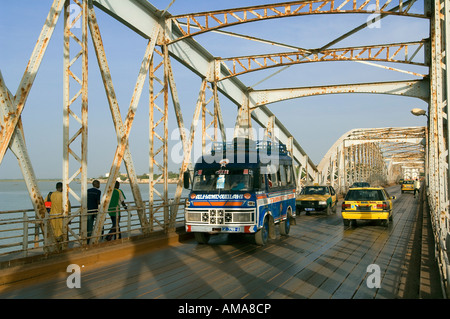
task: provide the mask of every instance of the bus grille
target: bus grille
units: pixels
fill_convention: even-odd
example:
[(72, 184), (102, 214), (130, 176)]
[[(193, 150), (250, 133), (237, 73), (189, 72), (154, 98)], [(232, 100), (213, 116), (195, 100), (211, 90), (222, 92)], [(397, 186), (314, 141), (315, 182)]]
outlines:
[(215, 209), (211, 209), (209, 210), (186, 210), (185, 214), (186, 222), (200, 223), (205, 224), (217, 225), (230, 224), (243, 224), (247, 223), (252, 224), (255, 222), (255, 218), (254, 209), (246, 210), (237, 210)]

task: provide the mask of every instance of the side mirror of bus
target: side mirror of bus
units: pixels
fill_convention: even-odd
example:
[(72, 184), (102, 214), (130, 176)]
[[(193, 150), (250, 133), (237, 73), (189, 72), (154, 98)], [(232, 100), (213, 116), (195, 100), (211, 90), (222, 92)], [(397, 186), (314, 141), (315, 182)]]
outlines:
[(189, 189), (190, 185), (190, 175), (189, 171), (185, 171), (183, 175), (184, 188), (187, 189)]

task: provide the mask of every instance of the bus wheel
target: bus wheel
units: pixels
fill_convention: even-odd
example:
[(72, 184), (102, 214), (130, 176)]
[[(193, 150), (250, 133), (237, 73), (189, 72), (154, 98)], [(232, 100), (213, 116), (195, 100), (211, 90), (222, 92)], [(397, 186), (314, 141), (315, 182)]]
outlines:
[(210, 234), (205, 232), (195, 232), (194, 234), (196, 241), (200, 244), (207, 244), (210, 238)]
[(269, 234), (269, 226), (268, 219), (267, 216), (264, 220), (263, 227), (256, 232), (254, 236), (255, 236), (255, 242), (257, 245), (264, 246), (267, 242)]
[(290, 230), (290, 217), (288, 216), (285, 220), (280, 222), (279, 224), (280, 234), (283, 235), (288, 235)]

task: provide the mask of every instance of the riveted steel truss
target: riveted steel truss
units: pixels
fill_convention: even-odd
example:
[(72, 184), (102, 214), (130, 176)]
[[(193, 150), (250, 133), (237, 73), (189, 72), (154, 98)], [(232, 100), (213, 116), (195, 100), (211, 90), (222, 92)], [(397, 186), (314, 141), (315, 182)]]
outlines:
[(377, 12), (381, 14), (388, 14), (426, 18), (426, 14), (411, 13), (410, 10), (415, 1), (400, 1), (398, 6), (393, 8), (390, 0), (385, 1), (369, 0), (359, 3), (355, 0), (339, 0), (307, 1), (303, 0), (283, 3), (272, 4), (249, 7), (188, 14), (174, 16), (168, 19), (168, 22), (172, 22), (178, 26), (183, 34), (171, 41), (177, 41), (189, 37), (213, 30), (239, 24), (263, 20), (304, 15), (334, 13), (370, 13)]
[[(415, 9), (416, 1), (340, 0), (303, 0), (173, 16), (156, 8), (146, 0), (54, 0), (49, 14), (15, 95), (11, 95), (0, 71), (0, 162), (8, 148), (17, 156), (37, 215), (45, 220), (45, 210), (25, 144), (20, 118), (39, 66), (59, 17), (64, 10), (65, 49), (64, 62), (64, 151), (63, 158), (64, 210), (67, 215), (69, 193), (80, 202), (80, 209), (71, 214), (81, 216), (81, 231), (67, 228), (82, 244), (86, 243), (87, 136), (88, 120), (87, 79), (88, 41), (92, 41), (117, 138), (117, 146), (93, 235), (93, 244), (99, 241), (115, 182), (123, 162), (126, 168), (143, 233), (149, 233), (157, 222), (167, 231), (173, 230), (181, 197), (182, 175), (190, 163), (197, 126), (201, 126), (202, 152), (206, 151), (208, 142), (227, 139), (219, 99), (219, 93), (238, 107), (233, 136), (252, 136), (255, 123), (264, 129), (264, 134), (287, 145), (295, 161), (298, 185), (313, 182), (329, 183), (342, 190), (351, 182), (363, 179), (382, 184), (393, 180), (403, 165), (425, 167), (427, 189), (442, 276), (445, 284), (449, 277), (447, 249), (449, 238), (449, 167), (448, 99), (450, 87), (447, 74), (448, 50), (449, 0), (424, 0), (423, 9)], [(194, 40), (194, 36), (208, 32), (217, 32), (259, 42), (269, 41), (226, 31), (220, 29), (251, 22), (317, 14), (342, 14), (346, 13), (377, 14), (379, 19), (389, 16), (401, 16), (431, 20), (430, 36), (427, 40), (348, 47), (333, 47), (340, 41), (365, 28), (374, 18), (319, 48), (306, 49), (279, 43), (271, 43), (289, 48), (289, 52), (218, 58)], [(355, 129), (342, 136), (330, 150), (318, 166), (314, 164), (293, 135), (267, 106), (272, 103), (313, 95), (339, 93), (370, 93), (391, 94), (418, 98), (429, 103), (427, 128)], [(240, 82), (239, 75), (271, 68), (288, 67), (305, 63), (336, 61), (364, 63), (412, 75), (415, 79), (393, 82), (341, 84), (316, 87), (298, 87), (255, 90)], [(148, 40), (128, 110), (124, 120), (121, 114), (96, 15), (97, 7)], [(141, 93), (148, 78), (149, 86), (149, 207), (145, 205), (142, 199), (129, 146), (129, 138)], [(186, 131), (172, 65), (173, 58), (201, 79), (197, 102), (194, 108), (190, 130)], [(183, 159), (175, 195), (168, 192), (168, 136), (169, 110), (172, 101), (183, 150)], [(406, 71), (378, 64), (380, 61), (427, 67), (430, 73)], [(81, 194), (75, 194), (70, 186), (77, 178), (82, 182)], [(52, 233), (44, 227), (46, 247), (52, 247)], [(67, 9), (72, 5), (79, 8), (78, 14), (69, 18)], [(156, 183), (163, 183), (163, 192), (157, 192), (155, 188)], [(163, 211), (163, 221), (155, 217), (158, 211)], [(73, 27), (79, 23), (81, 30)]]
[[(327, 49), (322, 50), (318, 49), (309, 49), (311, 50), (300, 49), (293, 52), (289, 52), (224, 58), (217, 58), (217, 62), (225, 65), (229, 74), (221, 78), (215, 79), (218, 81), (231, 77), (251, 72), (269, 68), (299, 64), (315, 62), (346, 61), (372, 61), (401, 63), (426, 66), (426, 62), (422, 59), (419, 58), (418, 52), (422, 50), (427, 41), (420, 41), (416, 42), (411, 42), (364, 46), (360, 47), (354, 47)], [(408, 72), (413, 75), (425, 77), (425, 75), (414, 72)]]
[[(65, 1), (64, 10), (64, 49), (63, 110), (63, 179), (63, 216), (63, 235), (66, 242), (69, 232), (79, 240), (87, 240), (87, 197), (81, 195), (87, 193), (87, 141), (88, 119), (88, 54), (87, 50), (88, 24), (88, 0), (80, 1)], [(72, 215), (80, 215), (80, 233), (73, 231), (69, 225), (71, 209), (71, 204), (69, 200), (69, 193), (79, 202), (79, 210)], [(77, 194), (70, 185), (77, 182), (77, 177), (81, 185), (81, 193)], [(75, 12), (79, 12), (72, 18), (70, 14), (72, 6), (76, 6)], [(81, 60), (81, 71), (74, 66), (78, 60)], [(71, 166), (71, 158), (76, 162)], [(77, 49), (73, 50), (73, 45), (77, 45)], [(74, 91), (73, 86), (77, 86)], [(77, 128), (73, 129), (76, 124)]]
[(450, 265), (448, 251), (450, 243), (449, 226), (450, 221), (449, 216), (449, 141), (448, 114), (448, 99), (450, 95), (448, 68), (450, 43), (449, 44), (450, 20), (449, 12), (450, 6), (450, 0), (437, 0), (435, 1), (426, 1), (432, 12), (430, 28), (430, 50), (429, 57), (431, 61), (430, 72), (430, 96), (428, 112), (428, 129), (427, 170), (428, 200), (431, 212), (431, 219), (434, 231), (436, 246), (436, 255), (443, 280), (443, 287), (448, 296), (450, 291), (449, 279), (450, 275)]
[(395, 182), (401, 177), (403, 167), (417, 167), (424, 171), (425, 163), (425, 154), (426, 136), (424, 127), (354, 129), (340, 137), (327, 153), (318, 166), (321, 176), (321, 182), (332, 185), (340, 192), (346, 192), (349, 186), (355, 182), (368, 182), (372, 185), (377, 185), (381, 186)]

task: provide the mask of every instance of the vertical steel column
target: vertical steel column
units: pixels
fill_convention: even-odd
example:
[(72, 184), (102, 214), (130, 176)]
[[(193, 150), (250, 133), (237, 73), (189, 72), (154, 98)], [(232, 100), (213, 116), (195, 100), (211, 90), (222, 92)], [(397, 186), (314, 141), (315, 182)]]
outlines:
[[(250, 100), (248, 94), (244, 99), (244, 100), (241, 106), (239, 107), (235, 125), (234, 135), (235, 139), (237, 137), (247, 138), (251, 139), (252, 137), (251, 113), (250, 107)], [(274, 138), (272, 135), (272, 141)]]
[(168, 65), (169, 55), (168, 46), (164, 44), (163, 48), (164, 58), (164, 120), (164, 136), (163, 167), (163, 176), (164, 192), (163, 196), (164, 206), (164, 213), (165, 231), (167, 232), (171, 230), (171, 225), (169, 225), (170, 218), (169, 214), (168, 185), (168, 131), (168, 110), (169, 88), (169, 82)]
[[(218, 110), (216, 107), (216, 102), (214, 98), (215, 96), (213, 90), (207, 85), (203, 92), (203, 96), (202, 101), (203, 99), (202, 112), (202, 154), (205, 154), (206, 150), (206, 146), (207, 140), (211, 142), (217, 141), (217, 125), (218, 125), (216, 113), (218, 117)], [(211, 101), (214, 101), (214, 109), (212, 113), (207, 107)], [(210, 91), (212, 93), (210, 97), (207, 97), (206, 92)], [(213, 131), (212, 133), (213, 137), (209, 133), (211, 126)], [(207, 120), (208, 114), (211, 118), (211, 121)]]
[(449, 220), (449, 160), (448, 103), (449, 82), (448, 73), (448, 50), (450, 46), (447, 42), (448, 38), (450, 0), (429, 0), (425, 3), (431, 11), (430, 38), (430, 56), (426, 57), (430, 62), (430, 97), (428, 117), (429, 125), (428, 145), (429, 149), (429, 183), (428, 194), (435, 233), (437, 252), (437, 257), (440, 266), (442, 282), (445, 287), (445, 293), (449, 294), (449, 287), (450, 269), (448, 251), (444, 252), (450, 245), (449, 241), (450, 237), (448, 226)]
[[(167, 45), (162, 45), (162, 52), (155, 49), (150, 67), (149, 87), (150, 91), (149, 116), (149, 204), (150, 226), (153, 229), (153, 222), (156, 221), (156, 213), (162, 209), (164, 219), (164, 225), (162, 225), (165, 232), (169, 231), (168, 181), (168, 86), (168, 81), (169, 77), (168, 68), (168, 52)], [(163, 194), (154, 188), (157, 183), (163, 183)], [(161, 199), (161, 205), (155, 205), (155, 194)], [(154, 179), (156, 164), (160, 174)], [(157, 76), (157, 72), (163, 74), (162, 80)], [(155, 89), (158, 83), (162, 87), (158, 90)], [(156, 65), (156, 57), (162, 59)], [(156, 143), (160, 143), (159, 148), (155, 149)], [(157, 104), (162, 103), (162, 108)], [(154, 116), (161, 116), (159, 119)]]
[[(87, 231), (87, 141), (88, 119), (88, 59), (87, 54), (88, 0), (79, 1), (73, 0), (74, 4), (67, 0), (64, 7), (64, 74), (63, 85), (64, 89), (63, 100), (64, 100), (63, 119), (63, 215), (67, 217), (63, 219), (63, 226), (64, 240), (68, 239), (68, 227), (70, 210), (69, 193), (80, 202), (80, 208), (78, 212), (80, 216), (80, 236), (84, 244), (86, 243)], [(80, 175), (81, 190), (81, 194), (77, 194), (70, 188), (70, 183), (74, 181)], [(81, 65), (81, 79), (77, 76), (72, 68), (73, 64), (81, 57), (82, 60)], [(71, 40), (73, 40), (81, 47), (77, 54), (72, 58), (71, 54)], [(74, 158), (79, 166), (71, 176), (70, 173), (70, 155)], [(71, 117), (81, 126), (71, 135), (70, 122)], [(72, 80), (80, 85), (80, 88), (72, 97), (70, 88)], [(74, 151), (75, 141), (81, 136), (79, 155)], [(74, 33), (77, 29), (81, 29), (81, 41)], [(81, 106), (75, 106), (75, 103), (81, 95)], [(79, 12), (74, 18), (70, 13), (72, 11)], [(80, 107), (81, 111), (77, 113), (76, 107)], [(77, 10), (71, 10), (73, 5)]]
[(435, 0), (432, 7), (433, 11), (431, 22), (431, 61), (430, 76), (431, 94), (429, 118), (430, 118), (430, 130), (433, 146), (433, 153), (435, 165), (433, 194), (435, 201), (435, 211), (438, 215), (439, 227), (441, 239), (443, 239), (447, 236), (446, 221), (448, 217), (448, 201), (447, 178), (448, 174), (447, 151), (447, 143), (444, 143), (444, 113), (446, 110), (447, 99), (445, 95), (447, 83), (445, 83), (446, 79), (446, 75), (441, 65), (446, 62), (442, 59), (447, 55), (445, 51), (446, 42), (445, 29), (445, 21), (442, 20), (445, 16), (442, 11), (449, 10), (445, 6), (446, 1)]
[[(226, 130), (224, 126), (222, 113), (221, 109), (218, 95), (217, 82), (213, 82), (215, 83), (212, 83), (213, 87), (214, 105), (214, 112), (216, 121), (214, 125), (217, 125), (217, 123), (221, 133), (221, 138), (223, 142), (226, 142)], [(215, 139), (217, 142), (217, 127), (215, 127)]]
[(343, 186), (345, 178), (345, 160), (344, 158), (345, 156), (343, 144), (341, 144), (337, 149), (337, 184), (338, 192), (341, 193), (343, 192)]

